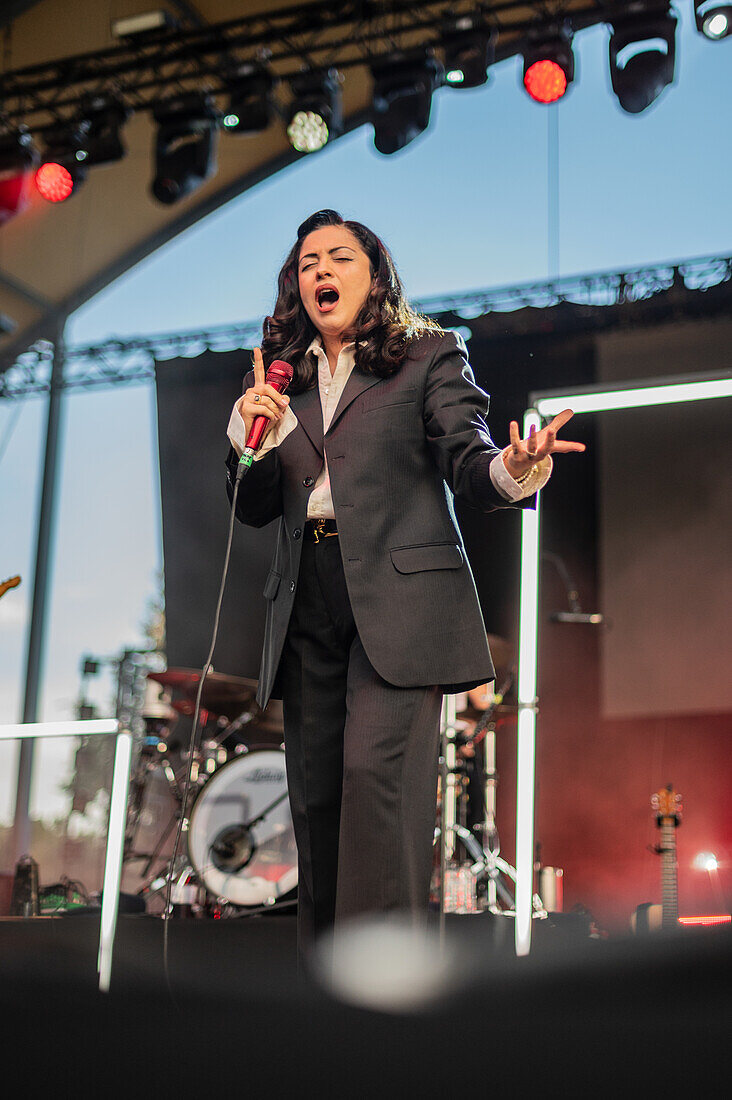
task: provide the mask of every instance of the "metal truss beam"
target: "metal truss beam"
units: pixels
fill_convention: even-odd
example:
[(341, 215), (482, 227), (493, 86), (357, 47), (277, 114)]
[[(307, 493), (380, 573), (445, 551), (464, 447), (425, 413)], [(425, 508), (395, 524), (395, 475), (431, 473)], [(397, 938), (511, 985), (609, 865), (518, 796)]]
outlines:
[[(281, 84), (305, 68), (342, 70), (380, 60), (417, 48), (440, 48), (445, 21), (467, 15), (485, 20), (494, 32), (496, 61), (519, 50), (529, 30), (562, 22), (576, 30), (607, 20), (628, 7), (628, 3), (603, 3), (598, 0), (563, 0), (550, 4), (512, 0), (477, 3), (471, 0), (348, 0), (337, 4), (324, 0), (219, 23), (157, 33), (124, 41), (110, 49), (59, 59), (0, 75), (0, 122), (5, 128), (22, 123), (37, 134), (74, 119), (89, 98), (113, 96), (131, 111), (148, 109), (169, 96), (191, 90), (222, 94), (243, 65), (266, 61)], [(669, 0), (646, 0), (646, 8), (665, 10)]]
[[(451, 314), (467, 321), (493, 313), (505, 313), (529, 307), (542, 310), (564, 303), (601, 309), (646, 301), (678, 287), (683, 293), (704, 292), (732, 280), (732, 257), (708, 257), (670, 265), (648, 267), (628, 272), (608, 272), (573, 277), (546, 283), (535, 283), (426, 298), (414, 304), (420, 311), (433, 316)], [(219, 326), (206, 330), (170, 333), (122, 340), (115, 339), (99, 344), (66, 348), (62, 389), (71, 390), (150, 382), (154, 377), (155, 361), (179, 357), (194, 357), (207, 350), (220, 351), (250, 348), (261, 338), (262, 318), (247, 322)], [(49, 341), (39, 341), (17, 358), (10, 368), (0, 375), (0, 399), (19, 399), (49, 392), (54, 347)], [(684, 316), (681, 305), (674, 315)]]

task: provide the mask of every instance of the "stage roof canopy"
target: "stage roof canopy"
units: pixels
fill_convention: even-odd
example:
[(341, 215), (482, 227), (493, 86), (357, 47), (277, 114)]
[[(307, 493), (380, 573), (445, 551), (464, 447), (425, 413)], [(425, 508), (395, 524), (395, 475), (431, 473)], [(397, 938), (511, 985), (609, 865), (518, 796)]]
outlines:
[[(66, 202), (48, 203), (31, 186), (28, 207), (0, 227), (0, 331), (0, 370), (10, 366), (17, 355), (39, 338), (54, 340), (67, 316), (115, 278), (209, 212), (305, 154), (294, 152), (286, 133), (286, 119), (292, 96), (292, 78), (306, 70), (341, 73), (344, 133), (372, 118), (375, 62), (426, 49), (442, 74), (450, 63), (445, 51), (452, 35), (473, 31), (487, 33), (489, 58), (500, 62), (550, 31), (575, 30), (627, 14), (628, 4), (607, 5), (579, 0), (536, 5), (488, 0), (484, 3), (389, 0), (354, 0), (332, 5), (316, 0), (295, 5), (277, 0), (170, 0), (154, 8), (151, 0), (117, 0), (110, 5), (89, 0), (6, 0), (0, 12), (4, 64), (0, 84), (0, 137), (25, 124), (40, 150), (84, 117), (85, 106), (112, 96), (129, 115), (121, 130), (126, 153), (119, 160), (88, 166), (87, 178)], [(161, 103), (189, 92), (210, 93), (216, 114), (217, 169), (191, 194), (168, 206), (150, 194), (157, 123), (152, 115)], [(250, 136), (227, 132), (221, 121), (228, 109), (231, 80), (252, 65), (264, 65), (273, 75), (274, 118), (265, 129)], [(119, 21), (151, 11), (164, 11), (176, 24), (141, 36), (119, 36)], [(653, 13), (668, 13), (668, 2), (649, 1)]]

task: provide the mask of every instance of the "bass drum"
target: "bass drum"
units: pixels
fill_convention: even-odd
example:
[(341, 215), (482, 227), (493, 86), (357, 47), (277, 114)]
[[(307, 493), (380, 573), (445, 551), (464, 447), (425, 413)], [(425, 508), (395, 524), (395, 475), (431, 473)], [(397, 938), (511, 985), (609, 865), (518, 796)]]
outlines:
[(194, 803), (190, 817), (188, 835), (188, 849), (190, 861), (201, 883), (215, 897), (244, 907), (272, 904), (297, 886), (297, 853), (287, 791), (284, 750), (277, 748), (260, 748), (237, 757), (219, 768), (206, 783)]

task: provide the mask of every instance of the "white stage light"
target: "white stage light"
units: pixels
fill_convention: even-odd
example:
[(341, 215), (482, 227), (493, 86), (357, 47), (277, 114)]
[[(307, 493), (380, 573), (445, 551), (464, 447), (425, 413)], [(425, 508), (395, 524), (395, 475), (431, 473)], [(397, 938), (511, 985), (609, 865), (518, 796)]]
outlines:
[(693, 866), (695, 870), (710, 872), (717, 871), (719, 866), (717, 858), (712, 852), (699, 852), (695, 857), (693, 861)]

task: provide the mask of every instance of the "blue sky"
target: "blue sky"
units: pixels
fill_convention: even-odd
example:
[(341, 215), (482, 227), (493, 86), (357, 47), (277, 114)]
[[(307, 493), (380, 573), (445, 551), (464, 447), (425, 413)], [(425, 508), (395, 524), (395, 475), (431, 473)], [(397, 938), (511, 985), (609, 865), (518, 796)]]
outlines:
[[(732, 39), (712, 44), (695, 32), (690, 4), (680, 9), (676, 82), (640, 117), (623, 114), (610, 90), (606, 27), (595, 27), (576, 36), (577, 76), (569, 95), (554, 109), (535, 106), (520, 88), (520, 60), (511, 59), (494, 68), (488, 87), (467, 91), (443, 90), (435, 96), (431, 129), (399, 154), (384, 158), (374, 151), (370, 126), (307, 158), (211, 215), (98, 295), (69, 321), (67, 340), (79, 344), (125, 335), (202, 327), (259, 317), (272, 307), (275, 276), (299, 222), (313, 210), (329, 205), (372, 226), (391, 247), (409, 294), (415, 297), (544, 279), (551, 273), (549, 212), (550, 114), (555, 111), (557, 126), (559, 274), (566, 275), (716, 254), (731, 255), (729, 106), (732, 101)], [(70, 718), (79, 686), (79, 662), (82, 652), (111, 657), (141, 640), (140, 626), (161, 567), (159, 499), (153, 390), (141, 386), (75, 394), (65, 401), (58, 529), (42, 709), (43, 719)], [(21, 704), (44, 416), (44, 401), (33, 398), (24, 404), (0, 467), (0, 505), (6, 520), (0, 531), (0, 580), (19, 571), (27, 583), (0, 600), (0, 722), (17, 721)], [(51, 741), (39, 751), (33, 806), (50, 816), (65, 806), (55, 789), (69, 768), (69, 748)], [(12, 814), (14, 747), (0, 745), (0, 822)], [(104, 714), (111, 708), (110, 678), (101, 677), (92, 693)], [(0, 404), (0, 447), (14, 407)], [(508, 426), (493, 424), (492, 431), (502, 441)]]

